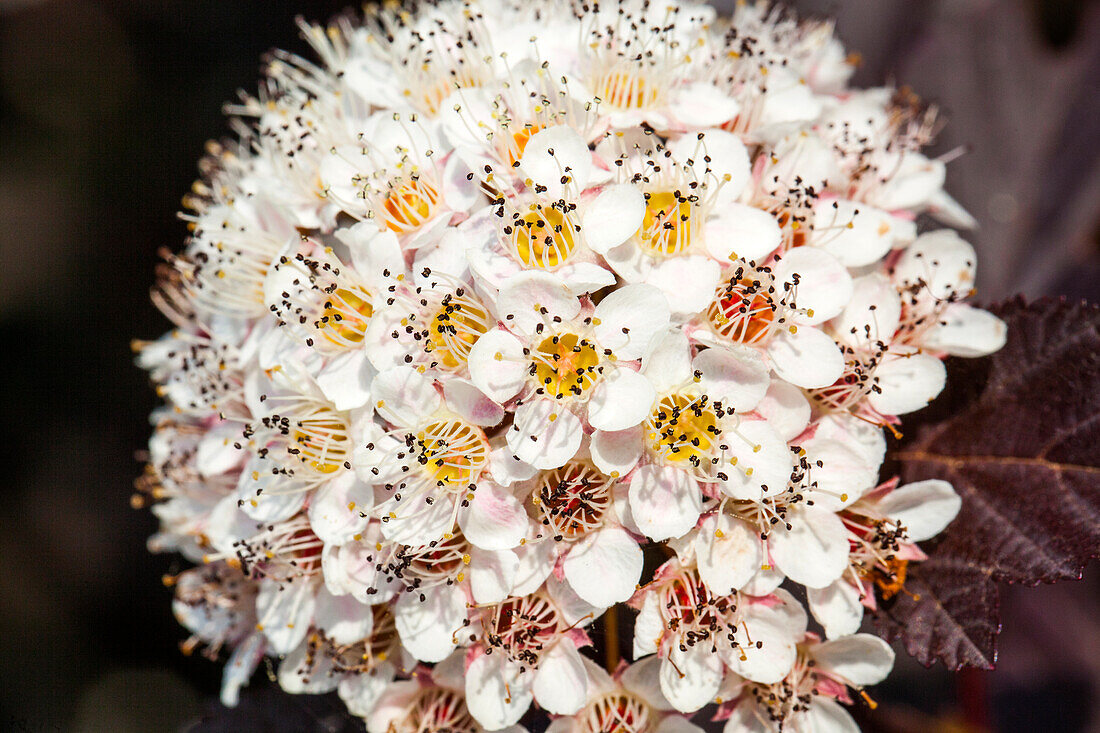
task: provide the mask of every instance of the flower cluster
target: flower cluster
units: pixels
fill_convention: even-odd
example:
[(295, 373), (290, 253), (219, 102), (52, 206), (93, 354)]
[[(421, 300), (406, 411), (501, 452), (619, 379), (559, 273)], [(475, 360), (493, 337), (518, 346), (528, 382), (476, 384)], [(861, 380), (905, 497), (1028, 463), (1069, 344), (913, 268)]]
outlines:
[[(287, 692), (337, 692), (372, 731), (513, 730), (532, 704), (554, 717), (553, 731), (689, 731), (689, 716), (708, 705), (731, 731), (855, 729), (842, 705), (888, 674), (894, 655), (882, 640), (858, 632), (864, 609), (905, 590), (906, 567), (959, 510), (959, 499), (946, 482), (878, 483), (887, 430), (934, 398), (945, 385), (944, 356), (978, 356), (1000, 348), (1005, 326), (964, 302), (974, 284), (975, 251), (948, 226), (966, 227), (970, 217), (943, 191), (944, 163), (920, 154), (934, 130), (934, 112), (897, 89), (849, 90), (851, 65), (827, 23), (800, 22), (763, 4), (739, 4), (731, 19), (688, 1), (440, 0), (412, 10), (380, 9), (302, 30), (319, 61), (276, 51), (259, 94), (231, 107), (239, 140), (211, 146), (187, 204), (188, 245), (165, 265), (152, 295), (175, 329), (138, 352), (163, 398), (135, 503), (151, 505), (162, 525), (150, 548), (181, 553), (198, 565), (173, 578), (176, 616), (192, 633), (184, 649), (229, 650), (223, 696), (230, 705), (264, 656), (278, 658), (278, 681)], [(590, 624), (624, 604), (635, 609), (632, 664), (605, 672), (584, 655)]]

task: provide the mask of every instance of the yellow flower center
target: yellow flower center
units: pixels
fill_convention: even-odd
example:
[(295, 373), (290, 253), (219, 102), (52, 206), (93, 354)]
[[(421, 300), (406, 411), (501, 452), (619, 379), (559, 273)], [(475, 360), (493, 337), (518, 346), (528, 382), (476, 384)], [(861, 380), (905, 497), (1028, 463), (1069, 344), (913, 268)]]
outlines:
[(532, 376), (542, 390), (549, 396), (561, 399), (567, 396), (582, 396), (597, 380), (601, 371), (601, 354), (596, 344), (590, 340), (573, 333), (566, 333), (545, 338), (532, 353)]
[(576, 226), (568, 215), (563, 213), (556, 208), (538, 205), (521, 217), (517, 215), (513, 222), (512, 238), (516, 254), (525, 265), (546, 269), (555, 267), (569, 258), (576, 248)]
[(438, 309), (431, 318), (424, 340), (424, 351), (431, 354), (441, 367), (452, 370), (458, 369), (467, 363), (470, 350), (479, 338), (489, 330), (491, 319), (485, 307), (475, 299), (464, 292), (461, 296), (455, 293), (444, 296)]
[(652, 451), (659, 457), (673, 464), (689, 463), (697, 468), (710, 459), (722, 433), (719, 423), (719, 417), (706, 395), (698, 397), (681, 393), (672, 393), (662, 397), (646, 422), (646, 428)]
[(398, 234), (406, 234), (419, 228), (436, 213), (441, 195), (433, 183), (417, 176), (391, 190), (383, 204), (386, 227)]
[(477, 479), (488, 460), (490, 447), (482, 431), (474, 425), (458, 419), (435, 421), (417, 433), (416, 442), (419, 447), (418, 459), (424, 470), (437, 486), (445, 490), (457, 492), (464, 490)]
[(652, 83), (635, 69), (614, 68), (601, 76), (596, 85), (597, 94), (602, 103), (620, 110), (640, 110), (656, 106), (660, 99), (660, 88)]
[(684, 252), (691, 243), (696, 196), (683, 194), (678, 190), (645, 193), (646, 208), (641, 226), (636, 236), (642, 247), (652, 255), (676, 255)]
[(719, 286), (706, 312), (708, 320), (714, 332), (736, 343), (754, 343), (766, 337), (772, 327), (776, 314), (777, 307), (773, 301), (770, 285), (748, 277), (729, 279)]
[(301, 461), (318, 473), (329, 474), (345, 468), (345, 464), (349, 460), (352, 448), (348, 428), (343, 419), (333, 410), (327, 407), (319, 407), (308, 416), (298, 421), (293, 432), (294, 444), (290, 449)]
[(336, 346), (347, 347), (358, 345), (363, 341), (373, 310), (369, 295), (363, 288), (338, 288), (330, 294), (324, 303), (322, 311), (316, 325), (325, 339)]

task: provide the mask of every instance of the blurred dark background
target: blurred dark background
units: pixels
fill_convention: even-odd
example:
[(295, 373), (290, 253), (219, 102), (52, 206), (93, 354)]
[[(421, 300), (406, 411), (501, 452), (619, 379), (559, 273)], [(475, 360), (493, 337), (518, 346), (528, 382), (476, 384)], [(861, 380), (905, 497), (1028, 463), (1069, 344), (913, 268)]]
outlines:
[[(0, 0), (0, 372), (9, 419), (0, 421), (0, 454), (9, 458), (0, 492), (0, 731), (172, 731), (220, 713), (212, 701), (221, 669), (200, 657), (184, 658), (161, 575), (178, 567), (174, 558), (148, 556), (143, 541), (155, 528), (151, 515), (128, 506), (154, 398), (142, 373), (131, 366), (129, 339), (155, 337), (168, 326), (146, 300), (159, 246), (178, 247), (186, 231), (175, 215), (206, 140), (225, 134), (221, 105), (256, 83), (262, 54), (274, 46), (305, 52), (292, 21), (296, 14), (323, 21), (342, 8), (344, 1), (190, 0)], [(979, 250), (979, 297), (988, 302), (1019, 292), (1100, 299), (1100, 4), (1083, 0), (807, 0), (793, 5), (803, 13), (837, 15), (840, 37), (862, 57), (857, 84), (903, 83), (942, 107), (949, 122), (932, 153), (968, 152), (949, 166), (948, 188), (982, 223), (971, 238)], [(955, 676), (920, 668), (900, 655), (896, 673), (874, 693), (882, 704), (864, 723), (882, 731), (1100, 731), (1100, 571), (1092, 566), (1084, 582), (1032, 589), (1005, 589), (999, 670)], [(280, 714), (306, 727), (333, 715), (333, 702), (281, 703)], [(269, 730), (252, 708), (250, 727), (234, 716), (223, 730)]]

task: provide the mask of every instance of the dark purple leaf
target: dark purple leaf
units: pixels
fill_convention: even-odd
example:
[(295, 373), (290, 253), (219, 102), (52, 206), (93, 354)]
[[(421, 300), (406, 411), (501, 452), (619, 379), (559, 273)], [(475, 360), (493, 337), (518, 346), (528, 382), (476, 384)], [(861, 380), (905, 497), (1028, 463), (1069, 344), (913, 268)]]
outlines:
[(1008, 323), (1008, 343), (999, 353), (976, 361), (950, 360), (947, 392), (906, 427), (910, 435), (892, 454), (904, 483), (937, 477), (951, 482), (964, 501), (959, 516), (928, 549), (929, 560), (911, 568), (904, 593), (883, 604), (875, 625), (888, 639), (902, 638), (909, 653), (928, 666), (939, 660), (952, 670), (967, 666), (991, 669), (996, 661), (996, 636), (1000, 630), (997, 582), (1029, 584), (1080, 578), (1089, 559), (1100, 557), (1100, 308), (1051, 300), (1029, 304), (1018, 299), (992, 309)]

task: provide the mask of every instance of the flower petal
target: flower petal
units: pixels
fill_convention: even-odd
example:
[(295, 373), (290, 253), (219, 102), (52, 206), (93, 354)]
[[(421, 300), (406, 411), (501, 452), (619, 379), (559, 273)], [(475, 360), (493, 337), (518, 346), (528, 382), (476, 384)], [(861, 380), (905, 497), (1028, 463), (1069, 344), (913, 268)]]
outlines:
[(653, 540), (658, 541), (683, 535), (695, 525), (701, 511), (701, 493), (697, 483), (684, 471), (675, 467), (646, 465), (637, 469), (631, 478), (628, 497), (632, 515), (639, 529)]
[(929, 539), (940, 533), (957, 515), (961, 506), (961, 500), (950, 483), (942, 480), (930, 479), (900, 486), (889, 493), (877, 502), (877, 509), (887, 518), (898, 521), (905, 527), (909, 541), (917, 542)]
[(517, 723), (533, 701), (531, 674), (521, 675), (516, 666), (506, 664), (501, 655), (482, 655), (476, 657), (468, 667), (465, 680), (466, 703), (469, 712), (482, 727), (489, 731), (495, 731)]
[(615, 478), (627, 475), (641, 457), (643, 428), (638, 425), (627, 429), (618, 431), (605, 431), (597, 430), (593, 435), (590, 446), (591, 457), (595, 465), (604, 473)]
[(793, 467), (792, 453), (786, 443), (765, 420), (743, 420), (735, 430), (724, 433), (723, 437), (729, 448), (725, 455), (732, 465), (722, 465), (722, 471), (725, 475), (720, 484), (721, 491), (732, 498), (751, 501), (759, 501), (764, 493), (774, 496), (785, 490), (790, 479)]
[(468, 355), (468, 365), (473, 385), (491, 399), (499, 403), (507, 402), (521, 390), (526, 380), (526, 368), (527, 360), (524, 356), (522, 343), (513, 335), (501, 329), (494, 329), (484, 334), (475, 342)]
[(929, 349), (946, 352), (951, 355), (969, 358), (981, 357), (999, 350), (1005, 343), (1007, 335), (1007, 327), (1003, 321), (989, 312), (961, 303), (952, 303), (947, 305), (940, 317), (940, 323), (932, 327), (923, 338), (923, 346)]
[(520, 163), (521, 170), (533, 183), (546, 187), (546, 193), (551, 199), (560, 197), (566, 188), (561, 179), (567, 176), (569, 185), (577, 191), (584, 189), (592, 173), (592, 156), (586, 143), (579, 133), (570, 126), (562, 124), (545, 128), (531, 136), (524, 147)]
[(755, 207), (739, 203), (728, 203), (706, 221), (704, 233), (707, 252), (720, 261), (729, 262), (739, 259), (749, 262), (763, 263), (781, 244), (782, 233), (776, 219), (771, 213)]
[(616, 527), (606, 527), (590, 533), (570, 548), (562, 563), (562, 570), (567, 581), (581, 598), (594, 606), (606, 608), (630, 598), (635, 591), (642, 571), (643, 555), (638, 543), (623, 530)]
[(540, 707), (552, 714), (569, 715), (577, 712), (585, 704), (587, 693), (587, 675), (581, 658), (574, 645), (567, 640), (563, 640), (544, 652), (539, 661), (539, 667), (535, 675), (532, 691)]
[(586, 208), (582, 220), (582, 229), (587, 245), (596, 253), (603, 254), (627, 240), (639, 230), (645, 214), (646, 204), (642, 192), (635, 186), (628, 184), (614, 184), (606, 187), (599, 194)]
[(863, 686), (876, 684), (886, 678), (893, 666), (895, 655), (889, 644), (880, 638), (870, 634), (856, 634), (850, 636), (822, 643), (813, 650), (813, 657), (820, 667), (836, 674), (857, 686)]
[(644, 375), (627, 368), (615, 368), (605, 371), (601, 380), (593, 389), (588, 408), (588, 421), (592, 427), (602, 431), (621, 431), (638, 425), (649, 415), (656, 397), (656, 392), (652, 385)]
[(809, 422), (811, 414), (811, 407), (801, 390), (791, 384), (780, 381), (773, 381), (769, 386), (766, 395), (755, 408), (768, 422), (784, 440), (791, 441), (804, 431)]
[(829, 253), (813, 247), (799, 247), (786, 252), (774, 268), (775, 279), (781, 283), (790, 283), (794, 290), (794, 301), (797, 308), (808, 311), (795, 317), (796, 322), (811, 325), (821, 323), (840, 314), (851, 299), (853, 292), (852, 279), (844, 265)]
[(370, 519), (365, 515), (373, 506), (374, 496), (372, 487), (360, 481), (352, 471), (343, 471), (335, 478), (325, 482), (313, 493), (308, 510), (308, 515), (312, 531), (326, 544), (342, 545), (350, 541), (364, 530)]
[(833, 639), (853, 634), (858, 631), (863, 617), (863, 608), (860, 598), (860, 590), (845, 578), (841, 577), (823, 588), (807, 590), (808, 605), (813, 616), (824, 628), (827, 638)]
[(561, 279), (547, 272), (531, 270), (522, 272), (507, 279), (501, 286), (496, 303), (498, 315), (508, 329), (517, 329), (523, 333), (533, 334), (539, 324), (546, 324), (554, 315), (568, 321), (580, 312), (580, 303)]
[(724, 513), (708, 515), (700, 525), (695, 544), (699, 574), (709, 589), (717, 595), (726, 595), (744, 586), (760, 568), (762, 558), (760, 537), (757, 532), (745, 522)]
[(699, 353), (692, 362), (693, 369), (699, 372), (710, 399), (721, 401), (725, 407), (732, 407), (738, 412), (746, 412), (755, 408), (765, 395), (769, 385), (769, 371), (759, 353), (751, 349), (734, 349), (713, 347)]
[(420, 599), (420, 593), (414, 590), (401, 594), (393, 608), (395, 623), (403, 647), (417, 659), (424, 662), (437, 662), (446, 658), (456, 646), (455, 633), (463, 627), (463, 623), (467, 617), (465, 596), (458, 586), (441, 585), (423, 592), (424, 600)]
[(881, 361), (874, 373), (876, 384), (881, 391), (870, 393), (867, 398), (872, 407), (884, 415), (902, 415), (921, 409), (934, 399), (943, 389), (946, 379), (946, 369), (940, 360), (927, 354), (912, 352), (890, 352)]
[(473, 547), (470, 551), (471, 560), (466, 573), (469, 577), (472, 596), (475, 603), (482, 604), (498, 603), (506, 599), (511, 593), (519, 567), (519, 560), (515, 553), (508, 550), (496, 551), (488, 551)]
[(808, 389), (826, 387), (833, 384), (842, 376), (844, 369), (844, 356), (834, 340), (818, 329), (806, 326), (792, 327), (797, 330), (793, 333), (788, 329), (781, 329), (774, 334), (767, 348), (767, 353), (776, 374), (786, 381), (796, 386)]
[(575, 455), (580, 446), (583, 430), (579, 417), (553, 400), (536, 398), (520, 406), (514, 414), (514, 422), (507, 434), (507, 442), (514, 455), (537, 469), (548, 469), (560, 467)]
[(373, 616), (368, 605), (361, 603), (350, 595), (335, 596), (322, 588), (317, 591), (316, 607), (313, 623), (337, 644), (348, 645), (359, 641), (370, 635), (373, 627)]
[(471, 382), (458, 377), (453, 377), (444, 382), (444, 395), (447, 405), (463, 419), (478, 426), (489, 427), (499, 424), (503, 418), (505, 413), (502, 407), (491, 399)]
[(470, 543), (485, 550), (500, 550), (509, 549), (518, 545), (525, 535), (528, 527), (528, 517), (521, 504), (511, 492), (493, 481), (480, 480), (473, 494), (473, 499), (469, 501), (469, 506), (460, 511), (458, 521), (464, 535)]
[(712, 653), (708, 642), (699, 642), (682, 650), (678, 644), (670, 645), (667, 658), (661, 662), (659, 678), (661, 690), (674, 709), (687, 713), (693, 713), (712, 701), (717, 694), (723, 678), (723, 668), (721, 659), (716, 654)]
[(618, 359), (628, 361), (641, 358), (646, 352), (655, 335), (662, 334), (667, 330), (670, 320), (669, 302), (659, 288), (639, 283), (626, 285), (608, 294), (595, 309), (595, 336), (601, 347), (611, 349)]
[(770, 555), (781, 571), (791, 579), (810, 588), (822, 588), (837, 580), (848, 566), (848, 533), (839, 517), (832, 512), (813, 506), (802, 506), (790, 509), (786, 518), (789, 531), (782, 522), (775, 525), (768, 539)]

